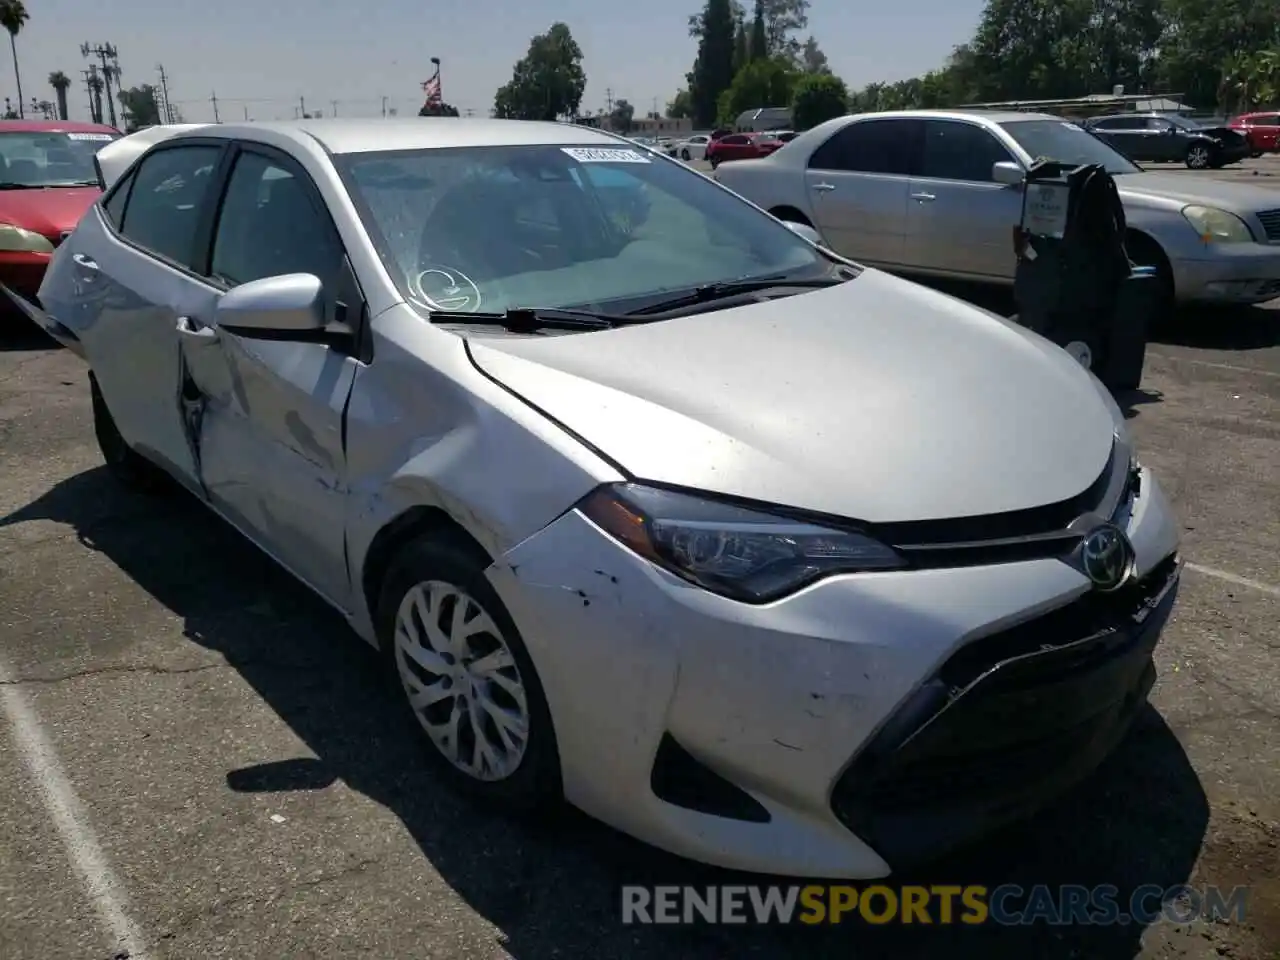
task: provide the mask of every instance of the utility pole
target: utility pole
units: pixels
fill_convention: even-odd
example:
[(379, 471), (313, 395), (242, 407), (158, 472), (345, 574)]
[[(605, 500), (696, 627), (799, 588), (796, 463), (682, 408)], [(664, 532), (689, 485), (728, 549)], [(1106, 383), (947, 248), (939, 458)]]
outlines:
[(387, 117), (387, 102), (388, 98), (384, 95), (381, 99), (381, 113), (383, 118)]
[(245, 122), (249, 122), (250, 119), (247, 104), (243, 108), (243, 114)]
[(215, 123), (221, 123), (218, 104), (218, 99), (216, 95), (216, 90), (211, 95), (210, 101), (213, 109)]
[(613, 108), (613, 97), (611, 88), (606, 88), (606, 113), (612, 114)]
[(304, 97), (300, 95), (299, 100), (299, 116), (305, 119), (307, 111), (306, 110)]
[(334, 100), (331, 100), (332, 114), (330, 115), (337, 118), (337, 111), (338, 101)]
[(175, 122), (171, 103), (167, 86), (168, 77), (163, 64), (158, 64), (157, 69), (159, 73), (160, 84), (162, 100), (162, 116), (165, 123), (172, 124)]
[(92, 44), (86, 42), (81, 45), (82, 56), (87, 59), (95, 56), (99, 58), (102, 68), (102, 77), (110, 122), (111, 127), (117, 126), (117, 119), (112, 92), (112, 79), (119, 76), (118, 51), (112, 43), (102, 43)]

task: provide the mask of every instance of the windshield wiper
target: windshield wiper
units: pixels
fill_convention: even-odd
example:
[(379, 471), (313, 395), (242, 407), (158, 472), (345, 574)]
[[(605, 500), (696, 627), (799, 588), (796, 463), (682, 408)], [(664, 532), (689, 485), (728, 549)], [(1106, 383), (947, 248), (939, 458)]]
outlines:
[(0, 181), (0, 190), (19, 190), (42, 189), (47, 185), (41, 184), (34, 184)]
[(514, 333), (532, 333), (542, 329), (574, 330), (579, 331), (608, 329), (630, 322), (637, 322), (626, 316), (602, 313), (554, 308), (510, 308), (503, 312), (476, 312), (441, 310), (429, 310), (429, 319), (434, 323), (458, 322), (470, 324), (497, 326)]
[(78, 180), (53, 182), (44, 185), (51, 187), (96, 187), (100, 185), (98, 179), (90, 179), (86, 180)]
[(702, 285), (685, 294), (662, 300), (628, 312), (628, 316), (640, 316), (661, 313), (680, 308), (759, 291), (777, 288), (801, 288), (806, 289), (821, 288), (842, 284), (853, 276), (828, 276), (810, 279), (787, 279), (781, 274), (770, 277), (760, 277), (718, 282)]

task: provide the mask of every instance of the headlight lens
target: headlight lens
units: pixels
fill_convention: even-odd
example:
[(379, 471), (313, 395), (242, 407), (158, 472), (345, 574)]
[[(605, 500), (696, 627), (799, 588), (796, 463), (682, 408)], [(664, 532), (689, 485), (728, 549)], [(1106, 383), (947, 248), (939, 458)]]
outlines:
[(723, 503), (712, 499), (635, 484), (617, 484), (599, 488), (578, 505), (582, 513), (629, 548), (659, 566), (714, 593), (749, 603), (764, 603), (791, 592), (828, 574), (896, 569), (905, 566), (905, 560), (887, 546), (864, 535), (834, 529)]
[(51, 242), (45, 237), (38, 233), (10, 224), (0, 224), (0, 251), (13, 252), (51, 253), (54, 248)]
[(1253, 242), (1254, 238), (1247, 224), (1238, 216), (1217, 208), (1192, 205), (1184, 208), (1182, 212), (1184, 217), (1197, 232), (1204, 243), (1228, 243)]

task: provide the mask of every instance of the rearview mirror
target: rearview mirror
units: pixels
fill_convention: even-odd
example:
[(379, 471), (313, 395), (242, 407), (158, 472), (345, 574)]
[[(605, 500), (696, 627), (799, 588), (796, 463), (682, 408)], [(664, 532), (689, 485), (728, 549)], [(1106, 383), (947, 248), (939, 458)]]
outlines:
[(993, 164), (992, 171), (992, 178), (995, 182), (1007, 185), (1017, 185), (1023, 183), (1025, 176), (1023, 168), (1017, 163), (1010, 161), (1001, 161)]
[(231, 332), (252, 336), (265, 336), (276, 339), (308, 339), (324, 333), (327, 329), (323, 297), (323, 285), (317, 276), (299, 273), (269, 277), (249, 282), (233, 288), (222, 296), (215, 309), (215, 318), (218, 326)]
[(785, 225), (794, 233), (813, 244), (818, 245), (822, 245), (822, 239), (819, 233), (812, 227), (806, 224), (790, 221), (784, 221)]

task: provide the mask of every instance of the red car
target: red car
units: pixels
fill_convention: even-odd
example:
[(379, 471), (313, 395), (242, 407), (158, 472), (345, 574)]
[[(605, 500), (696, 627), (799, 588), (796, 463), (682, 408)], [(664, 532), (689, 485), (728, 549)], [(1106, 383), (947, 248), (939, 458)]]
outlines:
[(1255, 157), (1263, 153), (1280, 151), (1280, 112), (1243, 114), (1231, 120), (1229, 126), (1244, 135), (1248, 141)]
[(760, 158), (768, 155), (785, 144), (773, 134), (730, 134), (708, 143), (706, 150), (706, 159), (714, 169), (722, 162), (734, 160)]
[[(101, 193), (93, 159), (100, 148), (123, 135), (113, 127), (97, 124), (49, 121), (0, 121), (0, 284), (29, 299), (34, 299), (53, 251), (72, 230)], [(7, 295), (0, 298), (0, 317), (12, 316), (20, 312)]]

